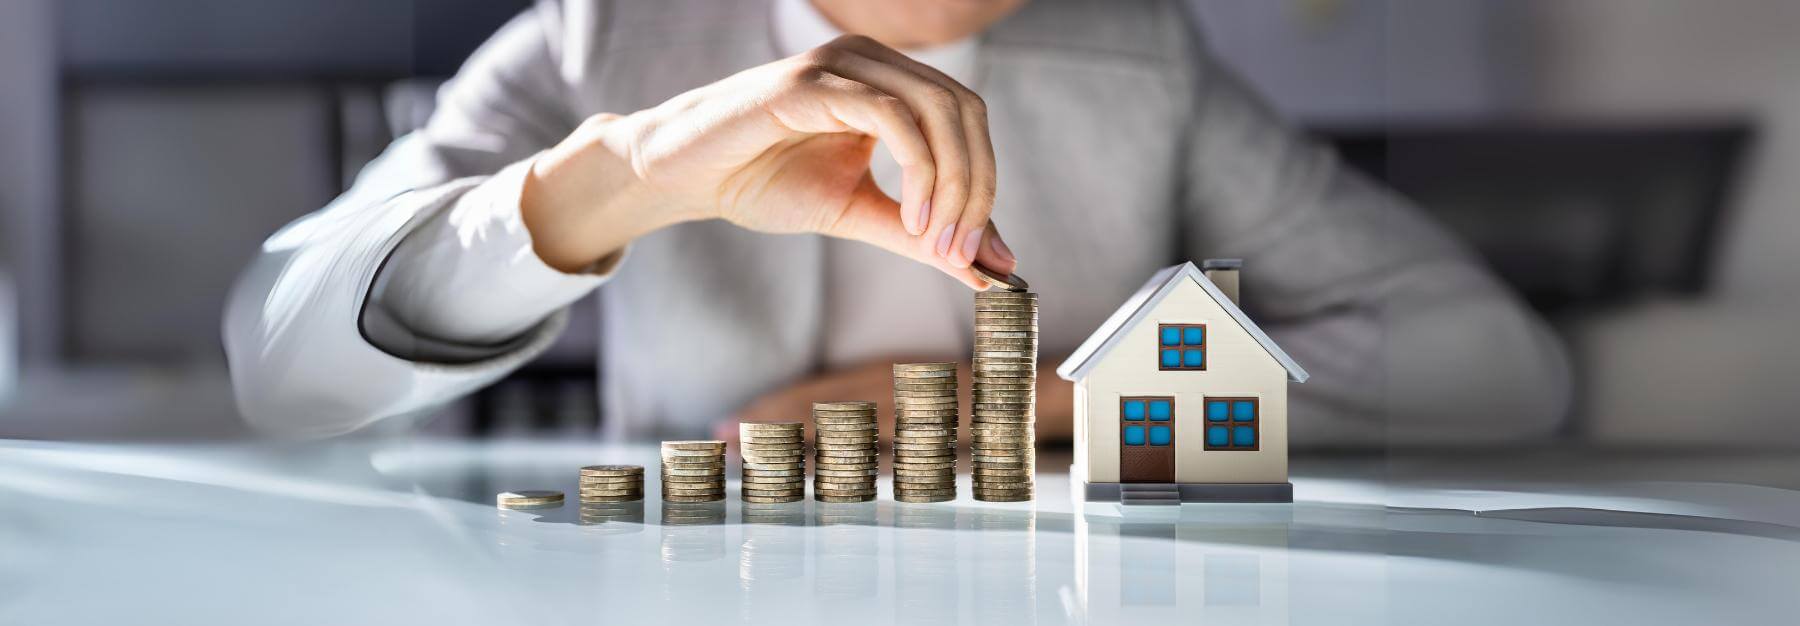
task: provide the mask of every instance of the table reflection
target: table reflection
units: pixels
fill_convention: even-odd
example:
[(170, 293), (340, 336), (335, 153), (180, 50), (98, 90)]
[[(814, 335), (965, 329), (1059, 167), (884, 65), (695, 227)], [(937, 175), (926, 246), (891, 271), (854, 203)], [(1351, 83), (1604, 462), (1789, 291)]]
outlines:
[(933, 504), (896, 504), (893, 511), (894, 539), (893, 551), (894, 591), (896, 598), (896, 623), (903, 625), (944, 624), (957, 622), (961, 586), (957, 566), (958, 543), (956, 532), (958, 511), (955, 507)]
[(738, 573), (740, 592), (739, 615), (741, 622), (748, 624), (779, 623), (792, 619), (793, 601), (787, 595), (794, 583), (805, 575), (806, 534), (799, 528), (806, 525), (805, 502), (771, 504), (743, 503), (740, 510), (742, 521)]
[(1084, 623), (1104, 624), (1183, 619), (1198, 623), (1289, 624), (1288, 601), (1287, 548), (1292, 521), (1291, 505), (1224, 505), (1220, 506), (1144, 507), (1107, 507), (1075, 516), (1076, 546), (1075, 577), (1078, 615)]
[(879, 549), (877, 522), (878, 503), (836, 503), (814, 502), (815, 546), (814, 554), (814, 591), (826, 604), (824, 611), (842, 610), (863, 611), (867, 606), (841, 603), (875, 598), (879, 584), (876, 566)]
[(1037, 564), (1036, 560), (1037, 516), (1035, 508), (974, 508), (963, 514), (969, 547), (968, 553), (972, 558), (970, 593), (976, 623), (1004, 623), (1037, 624)]

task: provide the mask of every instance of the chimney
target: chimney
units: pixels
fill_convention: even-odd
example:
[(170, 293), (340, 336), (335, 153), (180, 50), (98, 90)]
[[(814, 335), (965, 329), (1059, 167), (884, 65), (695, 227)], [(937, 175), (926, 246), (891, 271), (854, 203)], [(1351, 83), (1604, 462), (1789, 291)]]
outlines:
[(1201, 268), (1208, 279), (1227, 297), (1234, 303), (1241, 306), (1239, 298), (1239, 271), (1243, 264), (1242, 259), (1230, 258), (1223, 259), (1207, 259), (1203, 261)]

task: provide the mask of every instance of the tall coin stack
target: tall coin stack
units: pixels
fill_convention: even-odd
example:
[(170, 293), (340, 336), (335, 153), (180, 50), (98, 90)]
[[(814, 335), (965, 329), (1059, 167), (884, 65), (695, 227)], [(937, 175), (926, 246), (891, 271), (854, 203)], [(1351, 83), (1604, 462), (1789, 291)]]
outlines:
[(661, 469), (663, 498), (664, 502), (687, 503), (713, 502), (723, 500), (725, 496), (725, 443), (721, 441), (664, 441), (661, 447)]
[(865, 502), (875, 499), (878, 456), (877, 410), (874, 402), (853, 401), (849, 402), (822, 402), (812, 404), (815, 433), (814, 499), (820, 502)]
[(764, 504), (795, 502), (803, 500), (805, 495), (804, 424), (800, 422), (780, 423), (741, 423), (739, 427), (742, 464), (741, 498), (744, 502)]
[(579, 498), (582, 505), (638, 501), (643, 499), (644, 467), (636, 465), (595, 465), (581, 468), (579, 480)]
[(924, 503), (954, 500), (956, 496), (956, 478), (955, 473), (958, 417), (956, 363), (916, 363), (893, 365), (893, 382), (895, 426), (893, 447), (894, 499), (899, 502)]
[(973, 357), (971, 444), (973, 466), (972, 489), (976, 500), (998, 502), (1029, 501), (1033, 494), (1035, 399), (1038, 300), (1036, 294), (1021, 290), (984, 291), (975, 294), (975, 339)]

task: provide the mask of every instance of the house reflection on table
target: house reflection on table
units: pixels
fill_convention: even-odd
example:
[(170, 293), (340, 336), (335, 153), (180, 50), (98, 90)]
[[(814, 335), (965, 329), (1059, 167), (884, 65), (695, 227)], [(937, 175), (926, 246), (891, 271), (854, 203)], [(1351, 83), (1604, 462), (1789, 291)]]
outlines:
[(1289, 624), (1288, 545), (1293, 513), (1290, 505), (1231, 504), (1170, 507), (1136, 507), (1113, 505), (1090, 505), (1087, 511), (1075, 516), (1075, 611), (1086, 624), (1131, 623), (1140, 620), (1184, 620), (1192, 623)]

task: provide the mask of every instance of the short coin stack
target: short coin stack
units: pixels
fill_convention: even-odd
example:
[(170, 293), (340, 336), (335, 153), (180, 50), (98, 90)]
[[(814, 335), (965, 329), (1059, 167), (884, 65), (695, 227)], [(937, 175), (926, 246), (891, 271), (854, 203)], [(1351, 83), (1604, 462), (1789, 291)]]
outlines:
[(875, 499), (878, 468), (878, 438), (875, 403), (863, 401), (823, 402), (812, 404), (815, 433), (814, 499), (820, 502), (865, 502)]
[(636, 465), (595, 465), (581, 468), (579, 482), (579, 496), (582, 504), (597, 503), (612, 503), (636, 501), (643, 499), (644, 475), (644, 467)]
[(895, 426), (893, 444), (894, 499), (899, 502), (922, 503), (954, 500), (956, 496), (956, 456), (958, 413), (957, 372), (955, 363), (916, 363), (893, 365), (893, 382)]
[(972, 491), (976, 500), (1002, 502), (1031, 500), (1033, 491), (1036, 356), (1037, 352), (1037, 295), (1027, 291), (1010, 289), (975, 293), (975, 339), (973, 359), (971, 443), (973, 472)]
[(742, 462), (741, 499), (747, 503), (771, 504), (801, 501), (805, 498), (804, 424), (800, 422), (780, 423), (741, 423), (739, 427)]
[(721, 441), (664, 441), (661, 448), (661, 475), (663, 500), (667, 502), (685, 503), (715, 502), (725, 498), (725, 443)]

